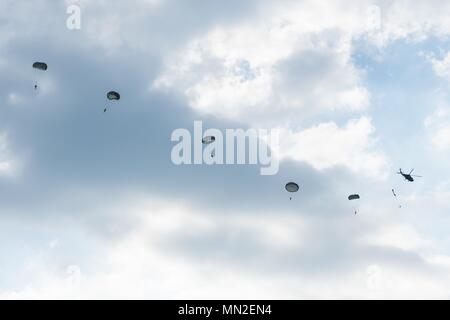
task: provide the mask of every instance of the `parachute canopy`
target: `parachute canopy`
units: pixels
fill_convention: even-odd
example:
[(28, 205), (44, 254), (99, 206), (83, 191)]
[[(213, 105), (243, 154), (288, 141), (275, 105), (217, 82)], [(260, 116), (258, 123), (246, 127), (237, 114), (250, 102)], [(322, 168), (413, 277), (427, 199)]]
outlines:
[(216, 141), (214, 140), (217, 139), (213, 136), (206, 136), (208, 137), (204, 137), (202, 140), (202, 143), (205, 144), (210, 144)]
[(299, 185), (293, 182), (290, 182), (286, 184), (285, 189), (289, 192), (294, 193), (298, 191), (299, 189)]
[(44, 71), (46, 71), (48, 67), (46, 63), (42, 62), (36, 62), (34, 63), (33, 64), (33, 68), (36, 69)]
[(351, 195), (347, 198), (351, 201), (354, 200), (356, 200), (360, 199), (360, 196), (357, 194), (353, 194), (355, 195)]
[(120, 94), (114, 91), (111, 91), (107, 93), (107, 98), (110, 100), (120, 100)]

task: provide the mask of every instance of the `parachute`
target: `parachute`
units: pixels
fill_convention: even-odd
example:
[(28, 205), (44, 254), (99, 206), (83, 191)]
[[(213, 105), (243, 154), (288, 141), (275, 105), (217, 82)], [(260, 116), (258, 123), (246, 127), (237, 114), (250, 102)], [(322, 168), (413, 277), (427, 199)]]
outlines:
[(215, 142), (215, 137), (213, 136), (206, 136), (208, 137), (204, 137), (202, 140), (202, 144), (203, 144), (207, 145), (212, 143)]
[(121, 98), (119, 93), (114, 91), (111, 91), (107, 93), (107, 96), (108, 100), (120, 100), (120, 98)]
[[(43, 62), (34, 62), (32, 66), (34, 70), (35, 69), (43, 71), (46, 71), (48, 68), (47, 64)], [(38, 89), (38, 85), (39, 84), (35, 83), (34, 88), (36, 90)]]
[[(288, 191), (290, 193), (294, 193), (298, 192), (299, 188), (299, 185), (298, 184), (293, 182), (288, 182), (290, 183), (287, 183), (285, 187), (286, 191)], [(292, 200), (292, 197), (290, 197), (290, 200)]]
[[(111, 91), (107, 93), (107, 99), (111, 101), (119, 101), (121, 98), (120, 94), (118, 92), (114, 91)], [(104, 110), (104, 114), (108, 109), (108, 108), (107, 106)]]
[(348, 197), (349, 201), (356, 200), (360, 199), (360, 196), (357, 194), (353, 194), (355, 195), (351, 195)]
[[(215, 142), (216, 138), (213, 136), (207, 136), (202, 139), (202, 144), (206, 145), (213, 144), (211, 143)], [(211, 153), (211, 157), (214, 158), (215, 156), (215, 151), (214, 149)]]
[(33, 68), (36, 69), (44, 71), (46, 71), (48, 68), (47, 64), (43, 62), (36, 62), (34, 63), (33, 64)]

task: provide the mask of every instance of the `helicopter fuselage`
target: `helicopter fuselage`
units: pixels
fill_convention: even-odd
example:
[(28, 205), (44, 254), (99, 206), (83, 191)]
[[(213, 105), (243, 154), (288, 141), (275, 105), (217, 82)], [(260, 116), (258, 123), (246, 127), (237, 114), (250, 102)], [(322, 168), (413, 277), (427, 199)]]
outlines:
[(402, 175), (406, 180), (410, 182), (414, 182), (414, 179), (411, 175), (403, 174)]

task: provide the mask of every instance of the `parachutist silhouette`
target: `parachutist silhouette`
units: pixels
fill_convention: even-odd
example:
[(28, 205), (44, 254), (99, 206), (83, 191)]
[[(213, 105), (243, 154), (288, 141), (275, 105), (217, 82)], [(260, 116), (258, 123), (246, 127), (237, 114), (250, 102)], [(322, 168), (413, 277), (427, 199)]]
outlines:
[[(349, 201), (354, 201), (358, 200), (358, 202), (360, 198), (361, 198), (359, 194), (352, 194), (354, 195), (350, 195), (348, 198)], [(355, 216), (358, 212), (357, 209), (356, 211), (355, 209)], [(358, 208), (355, 204), (354, 209), (356, 208), (356, 209)]]
[[(122, 98), (121, 97), (119, 93), (114, 91), (111, 91), (107, 93), (107, 99), (111, 101), (118, 101)], [(103, 112), (106, 113), (108, 109), (108, 107), (106, 107)]]
[[(47, 64), (43, 62), (36, 62), (32, 64), (33, 69), (34, 69), (38, 70), (43, 71), (45, 72), (48, 68)], [(34, 89), (36, 90), (38, 89), (38, 85), (36, 84), (35, 83)]]
[[(295, 193), (299, 191), (299, 185), (297, 183), (293, 182), (288, 182), (290, 183), (287, 183), (285, 187), (286, 191), (288, 191), (290, 193)], [(292, 197), (290, 197), (290, 202), (292, 199)]]
[[(207, 136), (202, 139), (202, 144), (204, 145), (208, 145), (214, 143), (216, 138), (213, 136)], [(211, 158), (214, 158), (215, 156), (215, 151), (214, 149), (211, 153)]]

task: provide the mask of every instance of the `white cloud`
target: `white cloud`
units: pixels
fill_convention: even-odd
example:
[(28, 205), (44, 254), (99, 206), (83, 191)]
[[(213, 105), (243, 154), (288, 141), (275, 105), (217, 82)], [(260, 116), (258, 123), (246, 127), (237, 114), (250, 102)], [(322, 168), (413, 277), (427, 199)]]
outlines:
[(433, 69), (437, 76), (444, 78), (449, 81), (450, 81), (450, 52), (442, 59), (438, 59), (434, 57), (429, 57), (429, 59), (432, 64)]
[(370, 119), (363, 117), (357, 120), (353, 120), (348, 122), (345, 127), (341, 128), (332, 122), (319, 124), (311, 128), (296, 132), (286, 130), (280, 135), (283, 137), (280, 149), (280, 154), (282, 158), (290, 158), (299, 161), (304, 161), (308, 163), (318, 170), (322, 170), (332, 168), (336, 166), (343, 166), (354, 172), (379, 178), (384, 178), (387, 170), (388, 162), (382, 151), (377, 150), (377, 140), (374, 136), (375, 130)]
[[(450, 24), (447, 17), (450, 12), (450, 5), (443, 0), (425, 1), (400, 0), (387, 3), (367, 1), (333, 1), (320, 3), (316, 1), (284, 2), (263, 6), (259, 12), (245, 21), (232, 25), (218, 27), (191, 41), (184, 49), (167, 60), (166, 68), (153, 83), (153, 88), (170, 90), (185, 95), (191, 107), (202, 114), (210, 114), (252, 124), (297, 123), (311, 114), (325, 114), (335, 110), (362, 111), (370, 105), (370, 94), (364, 85), (363, 70), (358, 70), (353, 63), (354, 40), (363, 39), (381, 48), (399, 39), (418, 41), (434, 36), (444, 36), (450, 34)], [(449, 73), (448, 57), (442, 61), (435, 61), (435, 69), (443, 76)], [(246, 74), (236, 72), (236, 66), (246, 64)]]
[(426, 239), (417, 232), (414, 227), (403, 224), (394, 225), (384, 225), (381, 229), (376, 231), (376, 233), (367, 235), (367, 242), (376, 245), (394, 247), (404, 250), (411, 251), (420, 250), (432, 247), (432, 242)]
[[(162, 299), (239, 296), (244, 297), (269, 297), (275, 293), (261, 289), (266, 286), (259, 284), (262, 276), (252, 276), (245, 270), (245, 266), (236, 266), (232, 250), (244, 245), (240, 240), (254, 236), (261, 247), (271, 251), (275, 250), (298, 249), (299, 236), (296, 232), (301, 231), (299, 218), (292, 217), (266, 216), (260, 218), (248, 215), (233, 218), (207, 214), (197, 208), (190, 208), (187, 204), (173, 205), (157, 200), (139, 199), (133, 198), (124, 205), (128, 210), (128, 215), (134, 222), (130, 231), (122, 237), (102, 246), (105, 250), (97, 253), (98, 260), (91, 261), (86, 268), (78, 264), (65, 265), (51, 258), (59, 247), (63, 250), (68, 250), (63, 240), (58, 241), (58, 247), (48, 247), (48, 242), (27, 262), (26, 271), (31, 280), (21, 288), (10, 290), (0, 290), (0, 299), (56, 299), (129, 298)], [(183, 239), (187, 240), (197, 237), (207, 242), (203, 244), (208, 251), (208, 260), (197, 258), (195, 251), (187, 247), (187, 252), (178, 247)], [(209, 247), (208, 238), (213, 241), (216, 234), (220, 234), (226, 231), (224, 240), (228, 243), (220, 244), (216, 249)], [(88, 234), (86, 241), (95, 242), (99, 239)], [(274, 296), (282, 294), (282, 286), (280, 286)], [(236, 293), (235, 288), (239, 282), (241, 290)], [(224, 263), (224, 259), (230, 259), (229, 264)]]
[(441, 104), (434, 113), (426, 118), (424, 122), (425, 127), (429, 133), (432, 145), (439, 151), (445, 151), (450, 149), (450, 108), (445, 104)]
[(432, 198), (435, 204), (440, 206), (444, 208), (446, 210), (450, 209), (450, 201), (449, 203), (450, 195), (450, 180), (442, 182), (440, 184), (436, 186), (432, 192)]
[(12, 175), (15, 171), (15, 167), (12, 158), (11, 153), (9, 149), (7, 135), (4, 133), (0, 133), (0, 177), (3, 176), (8, 176)]
[(382, 3), (380, 0), (381, 14), (381, 28), (369, 36), (370, 39), (380, 46), (385, 46), (388, 44), (400, 39), (408, 39), (412, 41), (421, 41), (431, 36), (444, 37), (450, 33), (450, 24), (447, 17), (450, 12), (450, 4), (444, 0), (419, 1), (411, 0), (398, 0)]
[[(435, 112), (426, 118), (424, 124), (430, 133), (432, 145), (439, 151), (445, 151), (450, 149), (450, 108), (446, 102), (441, 102), (437, 107)], [(447, 83), (446, 88), (450, 82), (450, 52), (447, 52), (442, 58), (438, 58), (433, 54), (424, 55), (431, 64), (436, 76), (442, 78)], [(446, 98), (441, 98), (441, 100), (447, 100), (447, 96)], [(448, 31), (450, 34), (450, 25)]]
[[(48, 248), (47, 242), (27, 264), (26, 271), (31, 281), (18, 288), (0, 291), (0, 299), (115, 299), (119, 298), (156, 299), (227, 299), (258, 299), (377, 298), (448, 298), (447, 286), (450, 282), (448, 277), (436, 277), (426, 271), (416, 269), (408, 261), (391, 263), (379, 256), (370, 256), (361, 263), (356, 262), (362, 251), (352, 251), (363, 246), (363, 253), (371, 246), (378, 245), (387, 248), (399, 248), (414, 253), (429, 245), (412, 228), (402, 225), (397, 225), (372, 232), (372, 241), (355, 242), (359, 235), (342, 231), (347, 227), (340, 228), (346, 239), (353, 238), (347, 244), (341, 243), (336, 247), (353, 244), (344, 258), (346, 265), (344, 270), (337, 268), (335, 258), (330, 257), (330, 246), (336, 245), (330, 235), (322, 231), (332, 229), (336, 231), (335, 220), (308, 218), (299, 214), (289, 215), (279, 212), (274, 215), (266, 213), (251, 214), (247, 213), (234, 217), (210, 214), (205, 211), (184, 204), (174, 205), (155, 200), (133, 198), (119, 207), (129, 207), (127, 216), (134, 221), (131, 229), (125, 234), (100, 246), (104, 250), (96, 251), (96, 259), (89, 259), (89, 264), (84, 266), (76, 262), (69, 263), (52, 258), (55, 248)], [(332, 272), (321, 273), (317, 276), (309, 274), (303, 269), (318, 257)], [(426, 256), (430, 268), (449, 269), (448, 257), (444, 255)], [(87, 237), (84, 241), (94, 244), (99, 239), (82, 230)], [(199, 248), (185, 243), (198, 238)], [(307, 253), (298, 261), (291, 259), (300, 253)], [(62, 251), (69, 249), (61, 241)], [(280, 271), (275, 272), (268, 267), (273, 266)], [(216, 235), (224, 234), (217, 242)], [(290, 267), (285, 264), (295, 263), (295, 267)]]
[(446, 126), (438, 129), (438, 130), (432, 140), (434, 146), (435, 146), (440, 149), (449, 149), (450, 147), (450, 124)]
[(326, 6), (310, 1), (295, 4), (291, 3), (270, 7), (270, 18), (264, 17), (249, 20), (244, 23), (227, 27), (219, 27), (194, 40), (180, 53), (173, 55), (167, 62), (166, 68), (153, 84), (153, 88), (171, 90), (185, 95), (191, 107), (200, 112), (250, 123), (278, 123), (282, 120), (300, 119), (302, 115), (327, 112), (341, 109), (353, 111), (364, 110), (369, 104), (369, 93), (362, 83), (362, 72), (354, 66), (351, 58), (353, 37), (367, 31), (365, 18), (373, 7), (359, 3), (351, 10), (340, 2), (327, 3)]

